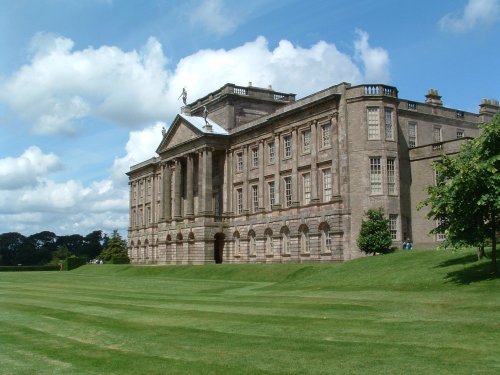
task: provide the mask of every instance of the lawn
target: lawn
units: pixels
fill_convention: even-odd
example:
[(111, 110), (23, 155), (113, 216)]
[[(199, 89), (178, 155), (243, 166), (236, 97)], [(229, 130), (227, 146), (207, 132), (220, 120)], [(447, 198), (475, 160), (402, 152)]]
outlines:
[(166, 266), (94, 265), (67, 272), (0, 272), (0, 374), (378, 374), (500, 374), (500, 279), (488, 278), (487, 261), (476, 262), (474, 252), (463, 250), (457, 252), (441, 251), (400, 252), (383, 256), (369, 257), (341, 264)]

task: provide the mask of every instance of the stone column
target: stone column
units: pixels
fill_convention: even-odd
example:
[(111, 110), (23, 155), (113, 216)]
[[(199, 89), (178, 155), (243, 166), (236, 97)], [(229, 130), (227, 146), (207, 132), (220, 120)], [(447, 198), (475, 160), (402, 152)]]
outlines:
[(264, 198), (265, 194), (264, 193), (264, 160), (265, 162), (264, 153), (264, 140), (260, 140), (259, 143), (259, 147), (258, 151), (259, 155), (259, 183), (258, 187), (259, 191), (258, 193), (259, 205), (259, 210), (262, 211), (265, 209)]
[(169, 163), (165, 163), (163, 167), (163, 176), (162, 207), (162, 219), (167, 220), (172, 220), (172, 211), (171, 192), (172, 174), (171, 169)]
[(178, 157), (175, 161), (175, 174), (174, 179), (175, 177), (174, 194), (174, 220), (178, 220), (182, 218), (181, 213), (181, 199), (182, 179), (181, 166), (181, 162), (179, 158)]
[(318, 162), (317, 149), (318, 151), (317, 142), (317, 122), (316, 120), (311, 123), (311, 203), (319, 203), (318, 186), (319, 186), (318, 175), (317, 160)]
[(292, 206), (298, 206), (300, 202), (299, 201), (299, 187), (300, 179), (298, 175), (298, 156), (299, 152), (298, 147), (299, 143), (298, 142), (298, 130), (296, 127), (292, 129), (292, 177), (291, 175), (292, 181)]
[(340, 147), (338, 129), (337, 118), (336, 114), (333, 114), (330, 120), (331, 128), (332, 132), (331, 133), (331, 140), (332, 148), (335, 147), (332, 151), (332, 194), (334, 197), (340, 195), (340, 172), (339, 165), (340, 159), (339, 151)]
[(274, 132), (275, 152), (275, 172), (274, 176), (275, 190), (275, 203), (274, 208), (281, 208), (281, 198), (280, 200), (281, 194), (280, 190), (281, 182), (280, 172), (281, 166), (281, 153), (280, 151), (281, 147), (280, 140), (280, 135), (277, 131), (275, 134)]
[(194, 190), (194, 164), (193, 155), (189, 154), (187, 157), (186, 186), (186, 210), (185, 215), (189, 217), (194, 217), (194, 198), (193, 194)]
[(203, 168), (203, 178), (204, 212), (207, 216), (213, 214), (212, 193), (213, 188), (212, 187), (212, 149), (208, 148), (204, 149)]
[(204, 165), (203, 150), (200, 150), (197, 152), (198, 156), (198, 214), (203, 214), (205, 209), (203, 208), (205, 207), (203, 199), (204, 199), (204, 189), (203, 191), (204, 182), (203, 178), (204, 174)]
[(232, 206), (233, 178), (233, 162), (232, 164), (233, 157), (233, 153), (230, 149), (226, 151), (225, 170), (225, 179), (224, 177), (225, 185), (224, 189), (225, 197), (225, 215), (229, 215), (233, 213)]
[(244, 145), (243, 148), (243, 168), (244, 168), (243, 172), (244, 176), (243, 183), (243, 213), (249, 213), (250, 211), (249, 201), (248, 197), (249, 193), (248, 185), (249, 175), (249, 164), (250, 164), (248, 159), (248, 145)]

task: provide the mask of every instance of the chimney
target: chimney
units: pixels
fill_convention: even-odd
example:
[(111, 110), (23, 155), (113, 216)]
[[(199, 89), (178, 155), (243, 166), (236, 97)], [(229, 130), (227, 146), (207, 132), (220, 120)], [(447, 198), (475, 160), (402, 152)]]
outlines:
[(498, 100), (492, 99), (482, 99), (480, 104), (479, 107), (480, 107), (479, 114), (483, 123), (489, 122), (496, 113), (500, 113), (500, 104)]
[(441, 96), (439, 95), (438, 90), (432, 88), (428, 90), (428, 94), (424, 97), (426, 97), (426, 103), (429, 104), (436, 106), (443, 106), (442, 99), (441, 101)]

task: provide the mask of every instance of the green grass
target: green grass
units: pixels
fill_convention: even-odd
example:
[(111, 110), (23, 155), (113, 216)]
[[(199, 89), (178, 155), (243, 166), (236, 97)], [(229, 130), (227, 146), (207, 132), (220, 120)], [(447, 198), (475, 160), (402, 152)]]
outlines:
[(500, 279), (488, 277), (488, 260), (476, 262), (474, 252), (463, 250), (455, 253), (443, 251), (399, 252), (390, 255), (369, 257), (342, 264), (168, 266), (92, 265), (68, 272), (40, 272), (0, 273), (0, 374), (374, 374), (500, 374)]

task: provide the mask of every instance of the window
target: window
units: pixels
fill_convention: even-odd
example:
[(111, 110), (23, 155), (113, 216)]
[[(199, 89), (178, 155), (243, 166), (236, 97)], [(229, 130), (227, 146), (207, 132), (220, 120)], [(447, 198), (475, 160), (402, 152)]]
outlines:
[(151, 179), (148, 179), (147, 182), (147, 195), (150, 196), (151, 196), (152, 190), (152, 184)]
[(269, 204), (269, 209), (273, 209), (272, 208), (275, 204), (275, 183), (274, 181), (270, 181), (268, 184), (268, 188), (269, 200), (268, 198)]
[(394, 139), (393, 132), (393, 110), (389, 108), (385, 108), (384, 110), (385, 126), (385, 136), (386, 140), (392, 140)]
[(244, 153), (240, 152), (236, 154), (236, 160), (237, 158), (236, 165), (236, 171), (239, 172), (243, 171), (243, 154)]
[(249, 234), (249, 255), (254, 256), (256, 255), (256, 245), (255, 234), (252, 230)]
[(441, 142), (442, 140), (442, 132), (441, 127), (435, 126), (433, 130), (434, 143)]
[(272, 233), (270, 230), (266, 230), (265, 237), (265, 251), (267, 255), (273, 255), (274, 253), (274, 248), (273, 244)]
[(133, 188), (133, 203), (136, 204), (137, 202), (137, 186), (138, 185), (134, 184), (132, 190)]
[(299, 228), (300, 251), (300, 252), (304, 254), (310, 253), (309, 252), (309, 245), (308, 230), (307, 226), (304, 225), (303, 227)]
[(464, 130), (462, 129), (457, 129), (456, 135), (457, 139), (465, 137), (464, 136)]
[(323, 171), (323, 201), (326, 202), (330, 201), (332, 197), (332, 176), (331, 171), (330, 169), (326, 169), (324, 170)]
[(290, 158), (292, 155), (292, 148), (291, 139), (291, 135), (287, 135), (283, 137), (284, 158)]
[(382, 193), (382, 184), (381, 163), (381, 159), (378, 157), (374, 158), (370, 158), (370, 189), (372, 194), (375, 194)]
[(332, 246), (332, 242), (331, 235), (329, 230), (329, 226), (325, 223), (320, 224), (321, 242), (321, 253), (331, 253)]
[(395, 167), (395, 159), (389, 158), (387, 160), (387, 180), (388, 194), (396, 194), (396, 188)]
[(398, 231), (398, 215), (389, 214), (389, 226), (392, 240), (397, 240), (398, 236), (397, 237)]
[(253, 212), (257, 212), (259, 203), (258, 200), (258, 186), (256, 185), (252, 185), (251, 189), (252, 193), (252, 210)]
[(251, 150), (251, 154), (252, 158), (251, 161), (252, 168), (254, 168), (258, 167), (259, 158), (258, 157), (258, 148), (254, 148)]
[(271, 142), (269, 143), (268, 144), (268, 154), (269, 164), (274, 164), (275, 162), (275, 142)]
[(331, 126), (330, 124), (326, 124), (321, 126), (322, 142), (322, 148), (330, 147), (331, 145)]
[[(446, 238), (445, 234), (443, 233), (437, 233), (436, 237), (437, 241), (444, 241)], [(438, 227), (442, 225), (443, 224), (443, 220), (442, 219), (438, 219), (436, 222), (436, 227)]]
[(237, 206), (237, 213), (240, 214), (243, 212), (243, 193), (241, 188), (236, 190)]
[(408, 125), (408, 145), (410, 148), (418, 146), (417, 145), (417, 123), (415, 122), (409, 122)]
[(285, 201), (286, 207), (291, 207), (292, 203), (292, 188), (291, 177), (286, 177), (284, 178), (285, 186)]
[(305, 173), (307, 174), (303, 174), (303, 203), (307, 205), (308, 204), (310, 203), (311, 199), (311, 174), (309, 173)]
[(379, 109), (377, 108), (368, 108), (367, 110), (368, 128), (368, 140), (379, 140), (380, 138), (379, 121)]
[(309, 153), (311, 149), (311, 132), (310, 130), (306, 130), (302, 132), (302, 147), (303, 153)]
[(235, 232), (233, 235), (234, 243), (234, 254), (237, 256), (241, 255), (240, 254), (240, 237), (239, 232)]
[(282, 254), (290, 254), (289, 243), (289, 232), (288, 228), (284, 227), (281, 231), (281, 248)]
[(151, 207), (148, 206), (147, 209), (147, 224), (150, 224), (152, 219), (151, 212)]

